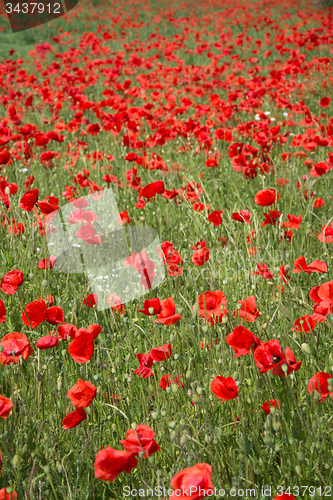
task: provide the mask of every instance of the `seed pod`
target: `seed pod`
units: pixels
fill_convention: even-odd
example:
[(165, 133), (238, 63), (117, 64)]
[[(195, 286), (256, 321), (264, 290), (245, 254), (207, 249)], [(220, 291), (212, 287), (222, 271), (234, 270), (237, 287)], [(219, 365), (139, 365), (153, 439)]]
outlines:
[(311, 354), (311, 350), (310, 346), (306, 343), (303, 343), (301, 346), (302, 351), (307, 354)]
[(299, 451), (296, 455), (296, 456), (298, 463), (304, 463), (305, 461), (305, 457), (303, 452)]
[(175, 441), (177, 437), (177, 435), (176, 431), (173, 431), (171, 432), (169, 437), (171, 442)]
[(188, 438), (184, 433), (180, 438), (180, 445), (183, 446), (185, 445), (188, 440)]
[(57, 379), (57, 389), (59, 393), (62, 387), (62, 377), (60, 374)]
[(149, 307), (148, 310), (149, 314), (152, 315), (154, 314), (154, 307)]

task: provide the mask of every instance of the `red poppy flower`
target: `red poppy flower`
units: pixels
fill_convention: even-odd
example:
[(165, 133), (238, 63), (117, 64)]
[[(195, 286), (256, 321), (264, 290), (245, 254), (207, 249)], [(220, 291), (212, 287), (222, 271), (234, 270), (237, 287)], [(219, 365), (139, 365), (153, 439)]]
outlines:
[(330, 105), (331, 99), (330, 97), (326, 96), (327, 97), (322, 97), (319, 103), (320, 106), (325, 109), (326, 108)]
[(258, 262), (257, 265), (258, 271), (254, 271), (253, 270), (252, 275), (260, 275), (265, 279), (270, 279), (274, 278), (274, 274), (270, 271), (268, 269), (267, 264), (263, 263), (261, 266)]
[(319, 162), (313, 165), (313, 167), (310, 171), (310, 176), (315, 178), (320, 177), (330, 171), (330, 166), (324, 162), (322, 161)]
[(260, 312), (257, 310), (256, 301), (254, 296), (249, 296), (243, 301), (241, 300), (237, 302), (242, 305), (240, 309), (236, 309), (233, 313), (233, 317), (237, 317), (245, 321), (253, 323), (260, 316)]
[(231, 219), (236, 220), (234, 221), (244, 222), (249, 225), (251, 222), (250, 223), (251, 212), (248, 210), (240, 210), (242, 211), (232, 213), (231, 215)]
[(160, 387), (165, 391), (167, 387), (169, 387), (173, 384), (177, 384), (177, 387), (181, 386), (182, 387), (183, 387), (183, 383), (181, 382), (182, 376), (183, 375), (179, 375), (179, 378), (177, 375), (173, 375), (167, 374), (163, 376), (162, 377), (160, 381)]
[(154, 361), (158, 362), (170, 358), (170, 357), (172, 353), (172, 348), (170, 343), (167, 343), (160, 347), (151, 349), (150, 353)]
[(313, 207), (315, 209), (325, 206), (326, 206), (325, 200), (319, 197), (315, 199)]
[(126, 210), (122, 212), (121, 212), (117, 215), (117, 219), (119, 224), (122, 225), (132, 222), (132, 219), (130, 219), (127, 211)]
[(285, 284), (288, 284), (289, 279), (290, 281), (290, 276), (288, 275), (284, 265), (281, 265), (280, 268), (279, 273), (279, 277), (283, 280)]
[(159, 450), (160, 446), (156, 443), (154, 439), (156, 434), (149, 426), (145, 425), (138, 425), (135, 431), (132, 428), (127, 431), (126, 436), (126, 440), (120, 440), (120, 442), (127, 452), (137, 455), (139, 452), (144, 450), (148, 456), (150, 456)]
[(19, 207), (28, 212), (30, 212), (33, 210), (34, 206), (37, 202), (39, 193), (39, 189), (32, 189), (34, 190), (27, 191), (20, 200)]
[(94, 227), (89, 223), (87, 223), (82, 225), (81, 225), (79, 230), (76, 234), (77, 237), (86, 242), (93, 239), (96, 233), (96, 231)]
[(152, 299), (148, 299), (144, 301), (143, 310), (138, 310), (138, 312), (140, 312), (147, 316), (152, 316), (160, 313), (161, 311), (161, 306), (160, 301), (157, 297)]
[(62, 308), (58, 306), (52, 306), (47, 308), (47, 313), (45, 319), (45, 321), (52, 325), (57, 325), (63, 323), (64, 319), (64, 314)]
[(325, 401), (329, 395), (333, 398), (333, 392), (328, 390), (328, 379), (332, 379), (332, 375), (324, 372), (317, 372), (309, 381), (308, 386), (308, 390), (312, 397), (313, 391), (316, 391), (320, 395), (319, 402)]
[(54, 265), (56, 262), (56, 257), (54, 256), (49, 256), (51, 257), (44, 258), (40, 260), (38, 264), (38, 268), (39, 270), (46, 269), (52, 269)]
[(326, 224), (321, 228), (321, 232), (318, 236), (318, 238), (321, 242), (326, 243), (333, 243), (333, 220), (330, 225)]
[(191, 248), (196, 250), (192, 256), (192, 260), (193, 264), (200, 266), (202, 266), (209, 258), (209, 250), (206, 246), (205, 240), (201, 242), (198, 242), (195, 246), (191, 247)]
[(263, 227), (267, 225), (276, 225), (281, 215), (281, 212), (278, 210), (271, 210), (270, 209), (269, 214), (265, 213), (263, 214), (265, 217), (265, 221), (260, 225)]
[(38, 202), (38, 206), (42, 214), (47, 215), (52, 213), (58, 210), (59, 208), (59, 199), (56, 197), (51, 196), (46, 198), (40, 202)]
[(140, 365), (139, 367), (134, 370), (134, 373), (140, 377), (145, 379), (150, 377), (153, 376), (153, 372), (151, 368), (150, 367), (142, 366)]
[(82, 330), (77, 332), (76, 336), (69, 346), (68, 351), (70, 355), (77, 363), (82, 364), (88, 362), (91, 358), (93, 354), (94, 350), (94, 338), (92, 334), (86, 330)]
[(4, 396), (0, 395), (0, 417), (3, 418), (7, 418), (13, 408), (13, 404), (10, 399)]
[(102, 480), (109, 481), (113, 481), (123, 472), (130, 473), (137, 465), (137, 460), (134, 454), (130, 453), (126, 451), (116, 450), (110, 447), (106, 447), (105, 449), (102, 449), (97, 453), (94, 466), (95, 466), (95, 477)]
[(161, 323), (165, 325), (172, 325), (177, 322), (181, 319), (181, 315), (175, 313), (175, 306), (174, 299), (171, 297), (165, 299), (160, 302), (161, 306), (161, 311), (157, 316), (158, 319), (155, 320), (156, 323)]
[[(198, 500), (207, 496), (208, 493), (211, 497), (214, 493), (214, 488), (211, 477), (212, 469), (210, 465), (206, 463), (200, 463), (190, 468), (186, 468), (180, 472), (174, 475), (170, 482), (174, 492), (169, 498), (169, 500)], [(178, 495), (180, 491), (182, 495)]]
[(222, 224), (222, 216), (220, 215), (224, 212), (221, 210), (217, 210), (212, 212), (208, 215), (208, 220), (213, 223), (213, 225), (217, 227)]
[(15, 500), (17, 499), (17, 495), (16, 491), (12, 491), (11, 493), (8, 493), (6, 488), (2, 488), (0, 491), (0, 500)]
[(273, 499), (274, 500), (296, 500), (296, 498), (291, 494), (283, 493), (281, 494), (280, 494)]
[(313, 319), (312, 319), (311, 315), (306, 315), (297, 319), (294, 324), (295, 328), (296, 331), (299, 332), (309, 333), (315, 329), (317, 322)]
[(136, 356), (140, 364), (140, 366), (144, 366), (149, 368), (154, 365), (153, 364), (154, 360), (151, 354), (151, 353), (144, 354), (138, 353)]
[(69, 429), (74, 428), (79, 425), (82, 421), (87, 419), (87, 416), (85, 411), (84, 408), (76, 408), (75, 410), (67, 414), (64, 418), (62, 422), (62, 428), (65, 429)]
[[(272, 369), (273, 375), (279, 375), (281, 378), (293, 371), (298, 371), (301, 365), (301, 361), (297, 362), (290, 348), (286, 347), (286, 356), (283, 352), (279, 342), (277, 339), (273, 339), (259, 345), (254, 353), (254, 360), (257, 367), (260, 368), (260, 373), (264, 373)], [(286, 365), (287, 369), (286, 374), (281, 368), (282, 365)]]
[(254, 334), (243, 326), (239, 325), (226, 337), (226, 341), (228, 345), (229, 345), (234, 349), (235, 353), (234, 357), (237, 357), (251, 353), (251, 348), (254, 353), (255, 350), (261, 342)]
[(227, 300), (225, 294), (220, 290), (215, 291), (208, 291), (203, 293), (199, 295), (198, 300), (199, 312), (199, 316), (205, 320), (206, 316), (211, 325), (213, 325), (215, 321), (219, 323), (224, 315), (225, 317), (228, 312), (227, 308), (226, 310)]
[(254, 200), (255, 203), (260, 206), (269, 206), (273, 205), (276, 201), (280, 199), (280, 196), (278, 191), (274, 189), (264, 189), (266, 190), (261, 190), (256, 193)]
[(23, 334), (19, 332), (12, 332), (2, 337), (0, 344), (3, 348), (2, 352), (0, 352), (0, 359), (2, 365), (8, 365), (11, 363), (15, 364), (19, 362), (19, 357), (21, 356), (27, 361), (29, 356), (34, 352), (30, 345), (28, 338)]
[(327, 264), (323, 261), (316, 260), (311, 263), (312, 264), (307, 265), (305, 258), (302, 256), (295, 260), (294, 265), (295, 268), (292, 273), (305, 272), (310, 275), (312, 272), (321, 273), (328, 273)]
[(281, 406), (281, 403), (277, 400), (272, 399), (268, 401), (265, 401), (263, 405), (261, 405), (261, 407), (266, 414), (270, 414), (271, 412), (270, 406), (272, 406), (277, 409), (278, 408)]
[(5, 305), (3, 300), (0, 300), (0, 324), (5, 323), (6, 321), (5, 317), (7, 313)]
[(302, 214), (300, 214), (297, 218), (295, 215), (289, 214), (287, 215), (288, 219), (288, 222), (286, 222), (282, 223), (282, 228), (288, 228), (295, 229), (299, 229), (302, 221)]
[(30, 327), (30, 325), (34, 329), (45, 320), (47, 313), (47, 304), (43, 301), (33, 301), (26, 306), (21, 316), (22, 320), (26, 326)]
[(117, 312), (120, 314), (126, 313), (125, 312), (125, 308), (124, 303), (123, 305), (119, 296), (115, 294), (111, 294), (107, 297), (107, 301), (113, 311)]
[(223, 402), (234, 399), (238, 397), (238, 389), (237, 385), (235, 381), (232, 377), (225, 378), (221, 376), (217, 376), (211, 383), (211, 391)]
[(103, 329), (103, 327), (96, 324), (91, 324), (93, 325), (89, 325), (88, 330), (88, 332), (92, 334), (93, 336), (94, 341), (100, 333)]
[(273, 375), (284, 374), (280, 369), (280, 366), (283, 364), (287, 365), (286, 359), (278, 340), (274, 339), (263, 343), (255, 350), (254, 356), (254, 360), (257, 367), (260, 368), (260, 373), (264, 373), (269, 370), (273, 369)]
[(18, 288), (18, 287), (22, 285), (24, 280), (24, 276), (22, 272), (19, 270), (15, 269), (7, 273), (2, 277), (0, 286), (2, 291), (7, 295), (11, 295), (15, 294)]
[(61, 324), (60, 326), (59, 324), (57, 331), (59, 335), (59, 338), (62, 339), (67, 340), (67, 337), (70, 337), (73, 341), (79, 329), (75, 325), (69, 324)]
[(163, 181), (157, 181), (144, 186), (139, 192), (140, 196), (141, 196), (148, 199), (154, 198), (157, 194), (162, 194), (165, 190)]
[(59, 345), (59, 339), (58, 335), (53, 335), (49, 334), (51, 335), (44, 336), (39, 339), (36, 344), (36, 347), (43, 350), (49, 349)]
[(168, 270), (169, 276), (181, 276), (183, 272), (183, 260), (178, 252), (173, 248), (173, 244), (169, 241), (161, 242), (161, 247), (163, 254), (163, 259), (167, 266), (168, 266)]
[(92, 308), (93, 306), (98, 304), (98, 298), (97, 294), (90, 294), (83, 300), (83, 304), (87, 305), (88, 307)]
[(97, 389), (88, 381), (83, 382), (80, 378), (75, 385), (68, 391), (68, 396), (72, 403), (75, 408), (82, 408), (89, 407), (92, 401), (95, 397), (97, 393)]

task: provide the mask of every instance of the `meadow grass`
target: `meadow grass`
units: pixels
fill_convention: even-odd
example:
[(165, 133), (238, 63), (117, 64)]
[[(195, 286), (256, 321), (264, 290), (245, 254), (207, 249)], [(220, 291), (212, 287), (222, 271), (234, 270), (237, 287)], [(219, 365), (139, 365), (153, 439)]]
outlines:
[[(85, 123), (76, 132), (65, 131), (66, 141), (46, 146), (61, 155), (53, 168), (44, 168), (37, 155), (1, 166), (1, 175), (19, 187), (17, 193), (10, 197), (10, 210), (2, 205), (1, 212), (27, 226), (23, 235), (11, 232), (1, 225), (0, 277), (14, 268), (24, 272), (24, 283), (12, 297), (1, 292), (7, 311), (6, 322), (0, 325), (1, 337), (12, 331), (26, 334), (35, 352), (25, 361), (0, 367), (0, 393), (11, 399), (14, 407), (9, 417), (0, 421), (0, 447), (3, 459), (0, 487), (17, 491), (17, 499), (122, 499), (125, 485), (135, 489), (160, 486), (168, 488), (175, 473), (201, 462), (212, 465), (214, 485), (230, 493), (230, 488), (257, 489), (256, 498), (275, 498), (279, 486), (295, 495), (296, 487), (316, 487), (299, 491), (303, 499), (333, 494), (332, 397), (320, 403), (316, 394), (309, 396), (308, 381), (317, 372), (333, 373), (332, 314), (311, 333), (291, 331), (297, 318), (314, 313), (309, 290), (332, 279), (332, 244), (317, 240), (322, 226), (332, 219), (332, 171), (321, 177), (302, 177), (310, 172), (302, 157), (294, 157), (291, 136), (285, 144), (273, 143), (269, 153), (274, 169), (251, 179), (232, 169), (226, 140), (213, 143), (221, 155), (217, 168), (206, 168), (207, 154), (196, 141), (196, 135), (179, 136), (149, 150), (162, 156), (169, 169), (167, 175), (137, 167), (143, 185), (162, 178), (167, 189), (179, 188), (189, 182), (200, 183), (204, 191), (199, 201), (210, 206), (210, 210), (223, 210), (223, 224), (216, 228), (207, 218), (207, 209), (197, 213), (186, 198), (179, 205), (159, 195), (142, 210), (135, 207), (139, 193), (126, 186), (124, 172), (133, 166), (123, 159), (130, 150), (122, 141), (126, 128), (117, 136), (103, 130), (96, 136), (79, 134)], [(58, 197), (60, 206), (67, 203), (62, 193), (81, 169), (90, 170), (90, 180), (107, 188), (100, 168), (106, 162), (86, 158), (86, 153), (100, 150), (113, 155), (112, 172), (125, 186), (112, 185), (120, 211), (127, 210), (135, 225), (147, 225), (157, 230), (161, 241), (171, 241), (185, 263), (182, 276), (167, 277), (159, 287), (139, 300), (125, 304), (126, 314), (86, 307), (82, 300), (90, 293), (88, 277), (37, 269), (39, 260), (48, 256), (46, 238), (39, 233), (33, 212), (24, 212), (19, 206), (28, 174), (35, 177), (33, 188), (39, 188), (39, 201), (50, 195)], [(186, 24), (168, 21), (166, 14), (178, 16), (177, 3), (143, 3), (134, 2), (126, 4), (81, 4), (77, 11), (40, 28), (12, 35), (4, 19), (0, 20), (6, 31), (0, 33), (4, 83), (0, 92), (0, 123), (6, 117), (10, 100), (19, 108), (28, 92), (34, 93), (34, 107), (23, 111), (21, 126), (30, 122), (43, 132), (53, 129), (54, 103), (43, 100), (38, 89), (6, 81), (9, 62), (21, 58), (28, 63), (21, 65), (41, 83), (47, 79), (53, 99), (61, 89), (63, 106), (55, 116), (67, 124), (75, 114), (69, 93), (53, 83), (61, 71), (47, 74), (54, 61), (68, 61), (62, 71), (78, 66), (101, 77), (85, 86), (83, 92), (91, 101), (101, 102), (105, 88), (103, 72), (87, 70), (87, 62), (110, 57), (127, 50), (123, 45), (137, 38), (146, 45), (156, 26), (162, 37), (177, 44)], [(202, 16), (203, 3), (183, 5), (182, 17), (187, 17), (191, 32), (177, 54), (189, 68), (201, 68), (201, 77), (210, 61), (205, 55), (186, 51), (201, 44), (194, 39), (197, 32), (213, 47), (220, 39), (221, 18), (224, 8), (229, 14), (225, 30), (234, 43), (237, 33), (247, 30), (246, 35), (261, 40), (270, 29), (262, 20), (255, 26), (261, 7), (292, 34), (292, 26), (300, 21), (295, 7), (286, 3), (271, 8), (259, 3), (250, 20), (237, 23), (237, 13), (227, 4), (209, 3), (206, 21)], [(20, 317), (26, 304), (50, 293), (63, 311), (66, 322), (85, 328), (94, 323), (104, 327), (95, 342), (95, 353), (89, 362), (79, 366), (68, 353), (68, 342), (60, 339), (59, 346), (44, 351), (35, 347), (37, 340), (56, 328), (44, 322), (35, 329), (25, 326)], [(254, 294), (261, 316), (253, 323), (244, 323), (262, 342), (278, 338), (284, 351), (287, 345), (302, 364), (300, 369), (284, 378), (267, 373), (260, 374), (252, 354), (237, 358), (225, 339), (242, 321), (232, 316), (239, 301)], [(110, 483), (94, 478), (95, 455), (104, 446), (121, 449), (119, 442), (133, 423), (150, 425), (162, 450), (146, 459), (138, 458), (138, 467)], [(320, 98), (332, 93), (330, 74), (317, 73), (314, 66), (309, 66), (294, 79), (303, 85), (303, 93), (289, 89), (290, 103), (306, 102), (311, 114), (327, 127), (330, 109), (325, 110), (328, 119), (321, 117)], [(74, 429), (62, 429), (62, 419), (74, 408), (66, 394), (79, 378), (90, 381), (97, 389), (97, 396), (86, 410), (88, 418)], [(258, 146), (252, 137), (243, 137), (238, 126), (253, 119), (259, 108), (280, 123), (286, 122), (285, 109), (277, 107), (273, 93), (250, 113), (240, 109), (223, 124), (212, 127), (229, 126), (234, 130), (234, 141)], [(207, 326), (194, 307), (201, 292), (220, 290), (226, 295), (228, 314), (223, 322)], [(162, 325), (138, 312), (146, 298), (173, 296), (181, 321), (171, 326)], [(146, 380), (133, 373), (138, 366), (137, 353), (145, 353), (170, 341), (173, 356), (153, 366), (153, 376)], [(285, 239), (281, 225), (262, 227), (263, 213), (273, 208), (280, 211), (285, 222), (288, 214), (304, 215), (300, 228), (294, 231), (292, 240)], [(160, 80), (168, 83), (161, 92), (181, 91), (186, 97), (186, 72), (182, 70), (177, 84), (167, 75), (180, 61), (169, 61), (161, 47), (154, 47), (148, 56), (160, 53), (161, 68), (169, 68)], [(221, 403), (211, 390), (211, 381), (219, 375), (237, 380), (239, 398)], [(222, 77), (209, 76), (192, 84), (202, 88), (211, 77), (212, 85), (195, 104), (210, 104), (209, 92), (226, 100), (230, 91), (214, 81), (233, 73), (233, 62)], [(309, 263), (317, 259), (327, 262), (328, 274), (292, 274), (294, 260), (303, 255)], [(259, 207), (253, 201), (258, 190), (276, 187), (282, 196), (273, 207)], [(192, 264), (192, 246), (205, 239), (211, 258), (201, 267)], [(269, 76), (276, 60), (290, 57), (275, 53), (267, 59), (260, 53), (257, 74)], [(76, 139), (88, 142), (88, 148), (66, 169), (61, 167), (72, 160), (67, 145)], [(163, 392), (159, 381), (164, 374), (182, 375), (183, 388), (173, 384)], [(291, 278), (281, 294), (277, 289), (279, 266), (288, 266)], [(314, 163), (327, 160), (329, 145), (305, 153)], [(251, 273), (264, 261), (276, 277), (267, 281)], [(251, 212), (251, 226), (231, 219), (231, 213), (247, 209)], [(61, 46), (52, 40), (60, 28), (71, 33), (72, 42)], [(321, 43), (305, 57), (331, 57), (328, 44)], [(259, 406), (273, 398), (281, 401), (281, 407), (267, 416)], [(289, 129), (296, 135), (304, 133), (303, 115), (294, 113), (292, 119), (297, 123)], [(89, 32), (112, 52), (95, 51), (87, 40)], [(96, 32), (99, 25), (116, 32), (117, 40), (105, 40)], [(257, 255), (250, 256), (246, 239), (255, 228)], [(34, 45), (49, 42), (53, 50), (40, 59)], [(302, 29), (305, 34), (323, 25), (318, 15)], [(132, 77), (124, 73), (113, 78), (119, 83), (151, 70), (141, 67)], [(313, 210), (314, 197), (323, 197), (327, 206)], [(126, 25), (127, 19), (150, 24), (136, 29)], [(5, 101), (9, 87), (24, 94)], [(83, 112), (91, 123), (98, 121), (92, 109)], [(231, 54), (245, 55), (243, 46), (235, 46)], [(145, 104), (141, 94), (128, 107)], [(115, 9), (125, 26), (111, 20)], [(285, 187), (276, 186), (279, 178), (290, 179)], [(287, 162), (280, 159), (283, 152), (293, 153)], [(182, 166), (181, 171), (169, 171), (174, 162)], [(260, 489), (271, 487), (273, 492), (265, 497)], [(333, 41), (331, 16), (327, 36)], [(150, 20), (159, 13), (161, 17), (159, 25)], [(179, 117), (185, 122), (194, 109)], [(245, 66), (244, 77), (250, 81), (252, 77)], [(69, 53), (80, 45), (80, 50), (75, 56)], [(219, 14), (214, 25), (214, 8)], [(245, 2), (245, 12), (253, 12)], [(88, 190), (78, 190), (84, 197)], [(285, 10), (291, 17), (282, 18)], [(12, 47), (16, 53), (7, 56)]]

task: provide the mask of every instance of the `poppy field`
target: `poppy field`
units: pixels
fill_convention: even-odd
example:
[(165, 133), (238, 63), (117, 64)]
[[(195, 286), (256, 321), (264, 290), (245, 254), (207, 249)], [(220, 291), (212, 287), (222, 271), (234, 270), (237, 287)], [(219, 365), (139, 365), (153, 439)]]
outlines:
[[(333, 497), (333, 107), (333, 11), (327, 3), (281, 0), (228, 2), (224, 0), (95, 2), (83, 1), (65, 16), (31, 30), (11, 35), (5, 11), (0, 15), (0, 499), (117, 500), (121, 498), (159, 498), (163, 500), (213, 498), (304, 499)], [(123, 265), (134, 277), (142, 295), (132, 300), (121, 299), (123, 290), (108, 295), (104, 310), (86, 271), (72, 273), (61, 270), (58, 256), (50, 253), (51, 224), (66, 204), (72, 211), (67, 222), (83, 251), (88, 249), (106, 265), (114, 259), (112, 246), (103, 254), (108, 235), (101, 230), (100, 218), (86, 199), (97, 204), (107, 192), (112, 193), (119, 210), (116, 229), (126, 232), (137, 226), (150, 228), (158, 234), (160, 265), (144, 248), (123, 258)], [(123, 286), (129, 294), (132, 283)]]

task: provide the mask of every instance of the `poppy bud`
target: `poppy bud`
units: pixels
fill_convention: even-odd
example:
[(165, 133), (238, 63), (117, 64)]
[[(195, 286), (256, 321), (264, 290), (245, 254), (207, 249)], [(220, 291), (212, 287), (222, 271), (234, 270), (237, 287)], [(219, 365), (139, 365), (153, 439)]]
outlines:
[(196, 391), (197, 389), (197, 394), (201, 395), (202, 393), (202, 388), (201, 387), (197, 387)]
[(318, 400), (322, 397), (321, 396), (318, 391), (314, 390), (316, 391), (313, 391), (313, 399), (316, 401), (320, 401)]
[(155, 463), (155, 458), (154, 456), (150, 456), (149, 458), (148, 456), (148, 461), (150, 465), (154, 465)]
[(174, 431), (171, 432), (169, 437), (171, 442), (175, 441), (177, 437), (177, 433)]
[(287, 364), (283, 363), (281, 366), (283, 372), (286, 373), (287, 373), (288, 369), (288, 368)]
[(211, 435), (210, 437), (207, 433), (204, 438), (206, 443), (208, 443), (208, 445), (211, 441)]
[(50, 470), (49, 466), (47, 465), (43, 467), (43, 469), (44, 473), (49, 474)]
[(290, 267), (288, 263), (285, 267), (285, 271), (288, 272), (290, 269)]
[(62, 385), (62, 378), (60, 374), (57, 379), (57, 388), (58, 392), (60, 392)]
[(155, 420), (157, 420), (158, 416), (158, 412), (153, 412), (152, 414), (152, 418)]
[(301, 475), (302, 473), (301, 466), (299, 465), (297, 465), (295, 469), (298, 475)]
[(170, 337), (170, 343), (174, 341), (175, 339), (175, 338), (174, 334), (171, 334)]
[(177, 384), (171, 384), (171, 390), (173, 393), (177, 393), (178, 392), (178, 388)]
[(16, 455), (14, 455), (12, 462), (15, 469), (18, 466), (19, 462), (19, 457), (16, 453)]
[(162, 409), (161, 414), (164, 418), (166, 414), (166, 412), (167, 411), (163, 410)]
[(193, 375), (192, 371), (190, 370), (189, 369), (186, 373), (186, 377), (187, 379), (191, 379)]
[(22, 449), (22, 454), (26, 454), (29, 450), (28, 446), (29, 445), (25, 444)]
[(305, 458), (304, 453), (300, 451), (300, 452), (297, 453), (296, 456), (298, 462), (301, 463), (305, 462)]
[(310, 346), (306, 343), (303, 343), (301, 346), (302, 351), (307, 354), (311, 354), (311, 350)]
[(193, 396), (193, 402), (196, 404), (200, 404), (201, 402), (199, 396), (198, 397), (195, 393)]
[(207, 325), (203, 325), (202, 327), (202, 331), (205, 333), (209, 332), (208, 331), (208, 326)]
[(154, 314), (154, 307), (149, 307), (148, 310), (149, 314), (152, 315)]
[(176, 428), (177, 422), (175, 421), (170, 421), (168, 424), (169, 428), (174, 429)]
[(56, 463), (56, 467), (59, 473), (61, 473), (63, 469), (63, 468), (62, 464), (58, 461)]
[(7, 186), (4, 191), (5, 191), (5, 194), (9, 195), (10, 194), (10, 190), (9, 186)]
[(180, 445), (183, 446), (185, 445), (188, 440), (188, 438), (184, 433), (180, 438)]
[(222, 321), (223, 324), (225, 324), (229, 321), (228, 320), (227, 316), (223, 316)]
[(197, 315), (199, 311), (199, 307), (197, 303), (193, 306), (193, 311), (195, 315)]
[(135, 432), (137, 428), (137, 424), (134, 422), (131, 423), (131, 427)]
[(148, 388), (150, 392), (154, 392), (155, 389), (153, 385), (149, 384)]
[(43, 280), (42, 282), (42, 286), (45, 287), (47, 287), (48, 283), (48, 281), (47, 280)]

